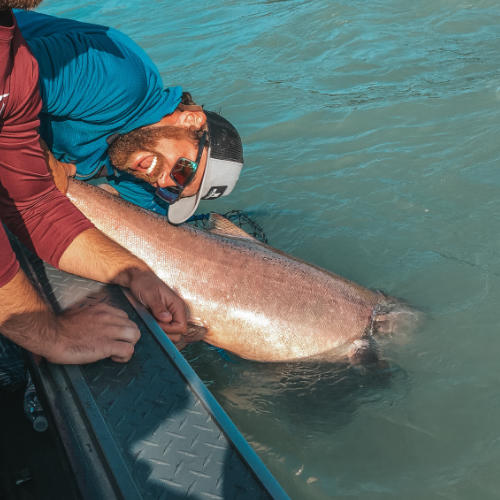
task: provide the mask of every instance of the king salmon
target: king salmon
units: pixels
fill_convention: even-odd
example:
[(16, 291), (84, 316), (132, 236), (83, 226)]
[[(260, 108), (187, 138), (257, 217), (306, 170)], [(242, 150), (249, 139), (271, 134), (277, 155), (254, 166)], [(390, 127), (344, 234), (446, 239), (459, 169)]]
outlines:
[(183, 298), (188, 306), (190, 322), (205, 330), (203, 340), (210, 344), (227, 350), (243, 358), (264, 362), (275, 362), (314, 359), (336, 360), (347, 356), (354, 360), (373, 355), (371, 347), (373, 336), (381, 332), (390, 333), (397, 328), (399, 305), (379, 292), (374, 292), (330, 272), (290, 256), (256, 240), (222, 216), (213, 215), (213, 229), (208, 231), (187, 225), (176, 226), (169, 224), (165, 218), (138, 207), (89, 184), (71, 180), (67, 194), (71, 201), (104, 233), (147, 263), (157, 275)]

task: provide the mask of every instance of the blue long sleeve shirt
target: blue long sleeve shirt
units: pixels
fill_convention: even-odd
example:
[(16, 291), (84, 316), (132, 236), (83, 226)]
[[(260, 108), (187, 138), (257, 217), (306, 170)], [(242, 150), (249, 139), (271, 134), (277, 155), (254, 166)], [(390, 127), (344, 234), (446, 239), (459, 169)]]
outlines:
[(169, 87), (164, 89), (161, 77), (155, 65), (144, 51), (123, 33), (111, 28), (37, 13), (16, 10), (15, 14), (21, 31), (39, 65), (40, 75), (40, 90), (43, 103), (40, 134), (58, 160), (77, 164), (77, 179), (89, 180), (105, 165), (108, 182), (119, 191), (122, 197), (145, 208), (164, 214), (167, 209), (155, 196), (152, 186), (127, 174), (114, 172), (107, 154), (108, 145), (105, 139), (115, 133), (125, 133), (137, 128), (155, 123), (175, 110), (180, 101), (182, 93), (181, 87)]

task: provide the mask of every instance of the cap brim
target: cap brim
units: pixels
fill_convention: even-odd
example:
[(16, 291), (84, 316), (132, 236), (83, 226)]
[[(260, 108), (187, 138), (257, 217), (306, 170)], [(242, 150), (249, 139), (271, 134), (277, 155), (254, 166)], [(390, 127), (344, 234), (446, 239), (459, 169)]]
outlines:
[(194, 196), (182, 198), (170, 206), (167, 217), (172, 224), (180, 224), (186, 221), (195, 213), (201, 199), (215, 199), (221, 196), (226, 196), (231, 193), (239, 177), (243, 164), (243, 153), (241, 139), (234, 126), (221, 116), (210, 111), (205, 111), (209, 136), (206, 167), (198, 191)]

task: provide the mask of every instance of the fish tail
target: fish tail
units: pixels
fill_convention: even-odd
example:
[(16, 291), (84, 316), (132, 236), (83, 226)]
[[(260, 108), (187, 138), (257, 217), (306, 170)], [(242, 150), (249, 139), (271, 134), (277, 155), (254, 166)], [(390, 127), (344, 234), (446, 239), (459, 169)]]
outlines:
[(423, 317), (422, 313), (400, 300), (389, 296), (378, 290), (377, 292), (380, 298), (374, 307), (371, 314), (370, 323), (366, 333), (370, 336), (378, 334), (408, 334), (413, 332), (421, 322)]

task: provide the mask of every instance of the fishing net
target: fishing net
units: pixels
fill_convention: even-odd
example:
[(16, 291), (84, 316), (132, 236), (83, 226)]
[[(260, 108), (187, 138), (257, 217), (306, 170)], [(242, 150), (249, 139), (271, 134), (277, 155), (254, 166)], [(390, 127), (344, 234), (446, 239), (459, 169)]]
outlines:
[[(267, 244), (268, 240), (266, 235), (262, 227), (247, 213), (241, 210), (231, 210), (221, 215), (229, 220), (234, 224), (244, 230), (248, 234), (252, 236), (261, 242)], [(209, 230), (210, 228), (210, 213), (195, 215), (188, 220), (187, 222), (199, 228)]]

